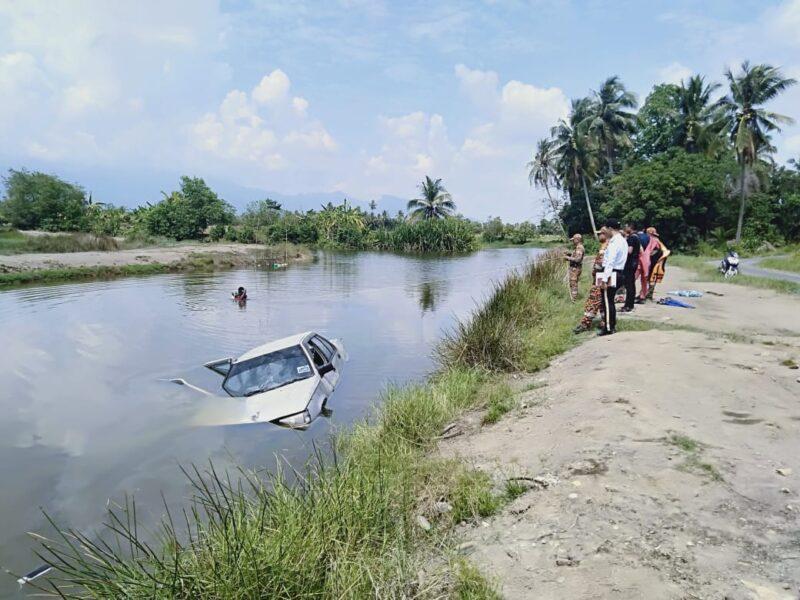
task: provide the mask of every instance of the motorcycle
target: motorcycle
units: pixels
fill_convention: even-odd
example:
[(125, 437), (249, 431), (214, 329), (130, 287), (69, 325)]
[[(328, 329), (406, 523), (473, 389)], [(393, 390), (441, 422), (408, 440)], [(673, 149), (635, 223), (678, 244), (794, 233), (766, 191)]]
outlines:
[(723, 275), (726, 280), (731, 278), (737, 275), (739, 271), (739, 256), (737, 252), (730, 250), (720, 263), (719, 268), (719, 272)]

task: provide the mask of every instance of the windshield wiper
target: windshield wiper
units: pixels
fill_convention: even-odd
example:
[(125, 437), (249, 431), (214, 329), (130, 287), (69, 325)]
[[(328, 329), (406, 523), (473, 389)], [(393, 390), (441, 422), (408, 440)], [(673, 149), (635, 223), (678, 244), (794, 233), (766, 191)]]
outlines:
[(290, 380), (280, 384), (274, 387), (264, 387), (245, 393), (243, 397), (248, 397), (256, 394), (274, 390), (296, 382), (305, 379), (301, 377)]

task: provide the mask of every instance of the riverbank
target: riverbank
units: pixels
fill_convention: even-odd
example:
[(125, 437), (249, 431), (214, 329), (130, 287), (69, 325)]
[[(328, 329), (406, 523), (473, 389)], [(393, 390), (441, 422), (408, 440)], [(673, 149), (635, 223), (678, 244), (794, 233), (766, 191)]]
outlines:
[[(189, 513), (192, 544), (169, 524), (163, 534), (166, 544), (153, 550), (122, 540), (122, 547), (134, 548), (133, 557), (122, 555), (98, 566), (88, 555), (100, 552), (91, 539), (82, 539), (83, 549), (62, 546), (48, 559), (59, 568), (58, 576), (77, 582), (98, 598), (121, 595), (151, 597), (157, 590), (159, 597), (251, 597), (255, 590), (269, 590), (277, 597), (488, 597), (492, 592), (485, 579), (459, 555), (459, 541), (452, 536), (454, 524), (492, 515), (521, 491), (514, 480), (497, 485), (483, 473), (430, 454), (439, 438), (459, 434), (450, 425), (464, 410), (485, 407), (499, 418), (511, 399), (511, 387), (478, 366), (454, 366), (442, 370), (428, 382), (387, 391), (371, 419), (336, 437), (333, 447), (335, 460), (322, 449), (305, 472), (265, 478), (253, 476), (244, 491), (213, 473), (192, 473), (197, 494), (197, 520)], [(546, 319), (556, 317), (566, 328), (540, 347), (529, 342), (514, 346), (524, 357), (544, 362), (564, 344), (574, 343), (568, 332), (580, 308), (566, 300), (563, 267), (559, 262), (545, 261), (506, 281), (497, 295), (509, 300), (493, 322), (509, 331), (510, 320), (526, 315), (517, 325), (522, 336), (532, 341), (542, 331)], [(118, 527), (124, 537), (137, 538), (135, 530)], [(118, 513), (120, 521), (127, 522), (127, 514)]]
[(528, 490), (493, 518), (459, 528), (471, 551), (470, 560), (485, 573), (492, 573), (505, 598), (748, 598), (765, 599), (796, 598), (800, 587), (800, 554), (797, 533), (800, 522), (800, 379), (795, 365), (800, 358), (800, 301), (794, 296), (719, 281), (697, 284), (692, 273), (672, 266), (660, 290), (691, 288), (716, 292), (690, 301), (695, 310), (652, 305), (638, 306), (631, 317), (622, 321), (619, 334), (608, 338), (584, 337), (582, 344), (561, 356), (539, 375), (522, 375), (516, 383), (522, 389), (507, 416), (487, 428), (480, 412), (458, 421), (464, 435), (440, 443), (440, 457), (460, 461), (495, 478), (519, 477)]
[(35, 253), (0, 256), (0, 286), (28, 283), (98, 278), (195, 270), (209, 270), (247, 266), (259, 266), (268, 267), (273, 264), (296, 263), (312, 260), (312, 253), (306, 248), (290, 244), (272, 247), (237, 243), (188, 243), (171, 246), (161, 246), (120, 250), (59, 253)]

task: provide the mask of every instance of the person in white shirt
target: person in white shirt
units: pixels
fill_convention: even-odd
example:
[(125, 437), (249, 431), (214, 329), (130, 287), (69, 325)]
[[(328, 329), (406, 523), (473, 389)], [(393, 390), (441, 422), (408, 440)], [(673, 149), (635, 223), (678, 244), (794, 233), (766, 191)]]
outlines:
[(610, 238), (603, 259), (603, 270), (598, 276), (603, 294), (605, 311), (604, 326), (599, 335), (610, 335), (615, 333), (616, 321), (616, 310), (614, 299), (617, 287), (622, 284), (623, 272), (628, 255), (628, 245), (620, 230), (620, 222), (615, 219), (610, 219), (604, 224)]

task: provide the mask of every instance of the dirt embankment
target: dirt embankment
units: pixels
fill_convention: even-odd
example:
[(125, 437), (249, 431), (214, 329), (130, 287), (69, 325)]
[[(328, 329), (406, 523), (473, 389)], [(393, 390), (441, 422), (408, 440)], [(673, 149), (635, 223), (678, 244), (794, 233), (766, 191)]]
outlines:
[(672, 267), (660, 291), (686, 287), (725, 295), (688, 300), (696, 310), (649, 305), (637, 308), (633, 316), (691, 329), (635, 331), (590, 340), (559, 358), (544, 373), (516, 382), (522, 390), (520, 407), (494, 425), (481, 427), (478, 415), (468, 416), (462, 425), (467, 433), (441, 445), (442, 454), (460, 457), (502, 478), (517, 476), (531, 488), (497, 516), (475, 526), (462, 526), (471, 559), (487, 574), (499, 578), (505, 598), (796, 599), (800, 597), (800, 371), (792, 367), (800, 358), (800, 298), (734, 285), (692, 282), (688, 273)]
[(98, 251), (51, 254), (41, 253), (0, 256), (0, 272), (19, 272), (41, 270), (104, 267), (124, 267), (134, 265), (165, 265), (178, 268), (183, 264), (199, 258), (218, 266), (244, 266), (270, 262), (300, 262), (310, 260), (311, 254), (307, 251), (290, 246), (287, 251), (282, 247), (268, 248), (252, 245), (231, 243), (209, 244), (197, 243), (163, 247), (155, 247), (109, 251)]

